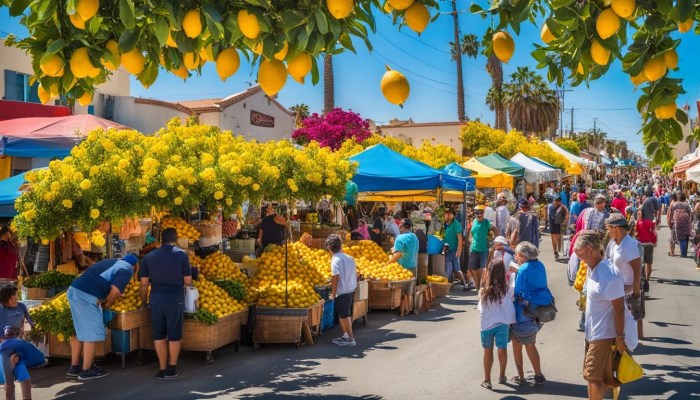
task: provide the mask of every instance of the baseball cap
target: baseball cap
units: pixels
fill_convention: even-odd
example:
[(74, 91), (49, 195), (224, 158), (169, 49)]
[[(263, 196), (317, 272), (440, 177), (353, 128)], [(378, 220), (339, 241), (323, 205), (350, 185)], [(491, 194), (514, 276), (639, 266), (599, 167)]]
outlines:
[(523, 199), (521, 199), (518, 203), (519, 207), (529, 207), (529, 204), (527, 200)]
[(562, 200), (561, 196), (556, 196), (554, 200), (557, 201), (562, 201)]
[(474, 211), (483, 211), (485, 210), (485, 206), (483, 205), (478, 205), (474, 207)]
[(122, 260), (127, 262), (133, 266), (137, 264), (138, 263), (138, 259), (135, 255), (131, 254), (129, 254), (122, 258)]
[(626, 220), (625, 216), (620, 213), (613, 213), (607, 218), (606, 223), (607, 225), (619, 227), (627, 227), (628, 225), (627, 218)]
[(402, 225), (406, 228), (412, 228), (413, 226), (412, 221), (410, 219), (404, 218), (402, 221)]
[(498, 236), (494, 239), (494, 243), (498, 243), (502, 244), (507, 245), (508, 243), (505, 237), (503, 236)]
[(450, 208), (446, 208), (445, 211), (445, 213), (449, 213), (454, 215), (454, 211)]

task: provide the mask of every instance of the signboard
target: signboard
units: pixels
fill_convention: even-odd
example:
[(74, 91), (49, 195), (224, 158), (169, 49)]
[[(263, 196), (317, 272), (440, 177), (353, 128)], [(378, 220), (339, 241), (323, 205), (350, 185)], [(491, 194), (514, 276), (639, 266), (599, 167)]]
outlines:
[(252, 125), (264, 127), (270, 127), (270, 128), (274, 127), (274, 117), (252, 110), (250, 112), (250, 122)]

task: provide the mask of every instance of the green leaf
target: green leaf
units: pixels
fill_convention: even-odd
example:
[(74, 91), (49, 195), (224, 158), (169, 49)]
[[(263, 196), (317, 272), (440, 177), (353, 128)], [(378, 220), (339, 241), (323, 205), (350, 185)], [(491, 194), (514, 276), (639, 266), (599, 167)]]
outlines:
[(155, 26), (155, 35), (161, 48), (163, 46), (164, 46), (167, 40), (169, 32), (169, 26), (165, 18), (161, 18), (163, 17), (157, 19)]
[(324, 35), (328, 33), (329, 29), (327, 20), (326, 15), (322, 12), (320, 8), (317, 8), (315, 12), (315, 16), (316, 24), (320, 33)]
[(37, 17), (36, 22), (39, 24), (43, 23), (50, 19), (57, 14), (57, 9), (58, 1), (44, 0), (39, 3), (39, 6), (36, 11)]
[(680, 124), (687, 125), (689, 121), (688, 115), (682, 108), (678, 108), (676, 114), (676, 119)]
[(679, 21), (686, 21), (691, 18), (692, 18), (695, 6), (696, 0), (677, 0), (678, 18)]
[(575, 2), (575, 0), (553, 0), (552, 3), (552, 7), (553, 9), (557, 9), (569, 6)]
[(135, 13), (133, 0), (119, 0), (119, 15), (122, 22), (127, 30), (132, 30), (136, 27), (135, 17)]
[(205, 11), (204, 14), (206, 24), (208, 29), (214, 40), (220, 40), (223, 35), (223, 26), (219, 23), (213, 19), (211, 15)]
[(29, 5), (32, 1), (33, 0), (12, 0), (10, 4), (10, 8), (9, 10), (10, 16), (17, 17), (15, 16), (20, 16)]
[(319, 72), (318, 64), (318, 60), (314, 57), (312, 60), (312, 67), (311, 71), (312, 83), (314, 85), (318, 84), (320, 75)]
[(139, 39), (141, 31), (138, 29), (134, 30), (126, 30), (121, 33), (119, 40), (119, 47), (123, 53), (132, 50), (136, 45)]
[(202, 9), (204, 12), (204, 14), (209, 16), (213, 21), (218, 22), (222, 22), (223, 18), (223, 17), (219, 11), (212, 3), (206, 2), (202, 5)]
[(49, 43), (51, 43), (47, 48), (45, 54), (49, 55), (54, 54), (58, 52), (66, 46), (66, 42), (62, 39), (58, 39), (51, 42)]
[(344, 33), (339, 37), (339, 41), (342, 46), (347, 49), (354, 53), (356, 53), (356, 51), (352, 43), (352, 41), (349, 35), (345, 33)]

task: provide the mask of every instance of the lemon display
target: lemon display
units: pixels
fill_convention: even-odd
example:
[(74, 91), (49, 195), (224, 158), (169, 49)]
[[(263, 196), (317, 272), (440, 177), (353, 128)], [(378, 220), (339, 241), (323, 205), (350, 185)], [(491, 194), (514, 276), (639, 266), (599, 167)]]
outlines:
[(285, 86), (288, 73), (284, 63), (278, 60), (266, 60), (261, 60), (258, 72), (258, 82), (265, 93), (269, 96), (274, 96)]
[(250, 13), (246, 10), (240, 10), (237, 15), (237, 20), (239, 28), (242, 34), (246, 37), (250, 39), (255, 39), (259, 36), (260, 32), (260, 28), (257, 16), (254, 14)]
[(59, 55), (55, 54), (45, 54), (40, 61), (40, 68), (42, 72), (48, 76), (53, 77), (59, 77), (63, 76), (64, 72), (64, 68), (65, 62)]
[(591, 46), (591, 57), (596, 64), (603, 66), (607, 65), (610, 59), (611, 52), (602, 46), (598, 40), (593, 39)]
[(694, 20), (693, 19), (689, 19), (685, 21), (683, 21), (678, 23), (678, 29), (680, 33), (685, 33), (689, 31), (690, 31), (694, 24)]
[[(134, 311), (142, 307), (142, 302), (140, 298), (139, 287), (140, 289), (140, 283), (138, 279), (134, 277), (129, 283), (122, 294), (112, 305), (110, 309), (117, 312), (127, 312)], [(150, 285), (149, 287), (149, 294), (150, 292)]]
[(422, 3), (416, 1), (405, 11), (404, 18), (405, 23), (413, 30), (418, 33), (422, 33), (426, 28), (430, 20), (430, 14), (426, 6)]
[(448, 279), (446, 277), (437, 275), (428, 275), (426, 278), (426, 280), (430, 283), (448, 283)]
[(244, 284), (247, 282), (247, 278), (236, 264), (226, 255), (222, 253), (214, 253), (201, 260), (201, 273), (209, 279), (212, 280), (225, 279), (238, 281)]
[(119, 52), (118, 43), (114, 40), (109, 40), (105, 46), (105, 47), (111, 54), (111, 58), (102, 58), (101, 62), (104, 66), (113, 71), (117, 69), (121, 64), (121, 57)]
[(543, 42), (547, 44), (554, 40), (555, 38), (548, 26), (544, 23), (541, 30), (541, 38)]
[(145, 65), (145, 58), (142, 52), (138, 48), (134, 47), (133, 49), (129, 51), (122, 54), (121, 59), (122, 64), (129, 73), (133, 75), (137, 75), (141, 73), (144, 69)]
[(667, 68), (669, 69), (673, 69), (677, 68), (678, 64), (678, 59), (679, 61), (678, 55), (675, 49), (674, 49), (664, 53), (664, 60)]
[(329, 11), (332, 16), (337, 19), (342, 19), (348, 16), (352, 11), (354, 7), (354, 0), (327, 0), (326, 4)]
[(513, 40), (509, 33), (504, 31), (500, 31), (493, 35), (492, 44), (494, 52), (496, 56), (501, 62), (506, 63), (510, 60), (514, 53), (515, 45)]
[(386, 265), (388, 260), (388, 256), (381, 247), (372, 241), (368, 240), (362, 240), (359, 245), (355, 245), (344, 247), (344, 251), (355, 259), (358, 272), (366, 278), (378, 280), (391, 280), (389, 281), (410, 279), (414, 275), (409, 271), (397, 263)]
[(585, 262), (581, 261), (580, 262), (580, 263), (578, 271), (575, 280), (574, 285), (574, 289), (580, 292), (583, 291), (584, 285), (586, 281), (587, 277), (587, 266)]
[(612, 9), (619, 17), (624, 18), (628, 18), (635, 12), (636, 4), (635, 0), (612, 0), (610, 5)]
[(414, 2), (414, 0), (388, 0), (387, 2), (393, 9), (398, 10), (405, 10), (409, 8)]
[(661, 119), (669, 119), (674, 118), (677, 110), (677, 106), (675, 102), (673, 103), (657, 107), (654, 111), (656, 118)]
[(91, 104), (93, 96), (92, 93), (88, 92), (84, 92), (81, 96), (76, 99), (79, 104), (84, 107), (86, 107)]
[(653, 82), (661, 78), (666, 74), (667, 70), (665, 58), (662, 54), (661, 56), (656, 56), (649, 59), (644, 63), (643, 67), (644, 75), (648, 81)]
[(605, 8), (599, 15), (596, 21), (596, 30), (600, 38), (606, 39), (616, 34), (619, 29), (621, 25), (620, 18), (611, 8)]
[(331, 277), (331, 256), (329, 252), (325, 250), (310, 248), (300, 241), (294, 243), (291, 245), (298, 253), (302, 259), (315, 268), (328, 281)]
[(95, 67), (91, 62), (88, 53), (87, 47), (82, 47), (75, 50), (72, 54), (70, 60), (70, 67), (71, 71), (75, 77), (79, 79), (87, 77), (92, 72)]
[(311, 71), (312, 65), (312, 59), (309, 53), (302, 52), (288, 62), (287, 67), (289, 73), (293, 78), (296, 81), (303, 84), (304, 82), (304, 77)]
[(410, 95), (410, 85), (404, 75), (397, 71), (392, 70), (386, 65), (386, 71), (382, 78), (380, 86), (383, 95), (391, 104), (402, 105)]
[(81, 30), (85, 30), (85, 22), (80, 16), (77, 12), (73, 14), (68, 16), (73, 26)]
[(216, 69), (219, 76), (222, 80), (226, 80), (226, 79), (234, 74), (238, 69), (240, 65), (240, 58), (236, 49), (231, 48), (227, 48), (219, 53), (216, 59)]
[(308, 308), (317, 303), (320, 299), (319, 295), (314, 291), (313, 287), (296, 280), (291, 280), (286, 286), (284, 282), (277, 284), (273, 284), (263, 288), (259, 291), (257, 304), (263, 307), (284, 308), (288, 306), (290, 308)]
[(77, 13), (83, 21), (87, 21), (91, 18), (97, 14), (99, 7), (99, 0), (78, 0), (75, 5), (75, 8)]
[(197, 38), (201, 34), (202, 30), (202, 25), (201, 20), (200, 13), (199, 9), (192, 9), (187, 12), (184, 17), (182, 23), (182, 27), (184, 32), (187, 37), (192, 38)]
[(169, 228), (175, 228), (177, 232), (177, 236), (180, 238), (187, 238), (192, 241), (197, 241), (200, 237), (200, 232), (198, 231), (191, 225), (181, 218), (164, 218), (161, 222), (161, 227), (163, 230)]
[(238, 301), (233, 298), (223, 289), (205, 277), (200, 275), (199, 279), (193, 282), (199, 293), (198, 303), (200, 309), (204, 309), (220, 318), (245, 309), (248, 305)]

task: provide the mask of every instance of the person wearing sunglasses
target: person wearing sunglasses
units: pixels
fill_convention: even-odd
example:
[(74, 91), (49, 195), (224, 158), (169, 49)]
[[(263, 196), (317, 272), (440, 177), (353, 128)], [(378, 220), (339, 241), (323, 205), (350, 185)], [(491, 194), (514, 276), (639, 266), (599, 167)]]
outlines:
[(482, 273), (487, 264), (488, 256), (488, 238), (489, 232), (493, 232), (494, 237), (499, 235), (498, 228), (484, 217), (485, 207), (482, 205), (477, 205), (474, 209), (475, 218), (472, 224), (470, 231), (471, 244), (470, 247), (469, 262), (468, 266), (472, 273), (476, 272), (476, 288), (477, 292), (480, 290), (482, 281)]

